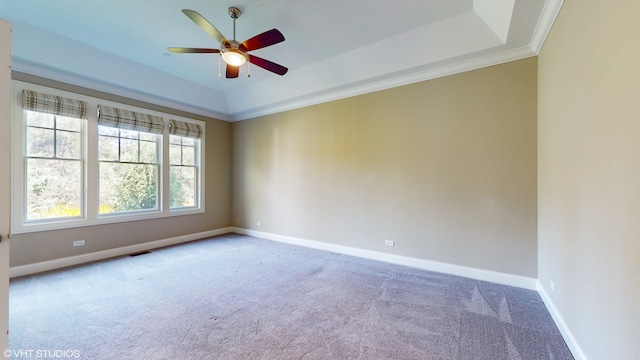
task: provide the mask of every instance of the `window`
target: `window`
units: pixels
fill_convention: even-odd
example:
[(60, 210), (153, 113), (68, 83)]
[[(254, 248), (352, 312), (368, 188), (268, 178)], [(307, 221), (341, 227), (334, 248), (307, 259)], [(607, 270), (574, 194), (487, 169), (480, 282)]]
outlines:
[(24, 127), (24, 195), (24, 216), (26, 222), (47, 219), (78, 217), (83, 217), (84, 191), (83, 127), (86, 114), (86, 104), (77, 101), (24, 90), (22, 94)]
[(204, 212), (204, 190), (201, 185), (204, 177), (204, 122), (116, 103), (81, 95), (14, 81), (14, 109), (12, 179), (12, 231), (19, 233), (200, 213)]
[(99, 191), (100, 195), (99, 208), (99, 214), (158, 209), (158, 180), (159, 176), (158, 147), (158, 135), (164, 132), (164, 121), (159, 117), (112, 107), (100, 105), (98, 109), (99, 139)]
[(157, 159), (158, 143), (158, 135), (131, 130), (127, 130), (103, 126), (99, 126), (99, 191), (100, 195), (99, 214), (140, 210), (158, 210), (158, 163)]
[(199, 125), (170, 120), (169, 152), (170, 174), (170, 191), (169, 195), (170, 207), (172, 209), (193, 207), (197, 206), (199, 183), (198, 185), (199, 154), (201, 130)]

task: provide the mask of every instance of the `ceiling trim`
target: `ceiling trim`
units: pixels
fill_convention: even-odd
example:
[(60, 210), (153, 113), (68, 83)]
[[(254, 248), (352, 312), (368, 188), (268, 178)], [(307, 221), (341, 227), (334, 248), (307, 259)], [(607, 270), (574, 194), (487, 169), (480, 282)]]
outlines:
[(538, 55), (529, 47), (522, 47), (517, 49), (510, 50), (500, 53), (458, 62), (449, 65), (395, 77), (337, 91), (332, 91), (328, 93), (313, 94), (297, 99), (290, 99), (277, 104), (273, 104), (231, 114), (229, 121), (239, 121), (296, 109), (365, 94), (443, 77), (527, 58)]
[(530, 46), (536, 54), (539, 54), (546, 39), (564, 3), (564, 0), (550, 0), (546, 1), (537, 25), (532, 37), (532, 40)]

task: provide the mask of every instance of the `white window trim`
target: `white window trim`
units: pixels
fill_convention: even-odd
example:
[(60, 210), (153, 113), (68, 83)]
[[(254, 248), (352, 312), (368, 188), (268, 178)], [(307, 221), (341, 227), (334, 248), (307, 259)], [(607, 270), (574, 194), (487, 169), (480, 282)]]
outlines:
[[(203, 145), (201, 136), (198, 140), (198, 146), (195, 146), (196, 151), (195, 158), (196, 165), (195, 166), (197, 174), (197, 178), (195, 179), (197, 188), (200, 189), (202, 188), (201, 183), (203, 180), (199, 173), (201, 170), (201, 165), (197, 165), (202, 163), (201, 157), (203, 156), (203, 152), (201, 150)], [(188, 211), (192, 209), (198, 209), (201, 205), (200, 201), (203, 199), (197, 198), (193, 200), (195, 200), (195, 205), (191, 206), (187, 206), (177, 207), (171, 208), (169, 203), (169, 211), (173, 212)], [(165, 147), (169, 149), (166, 159), (168, 159), (170, 159), (169, 155), (170, 147), (170, 143)], [(167, 167), (170, 172), (171, 167), (170, 160)], [(170, 194), (167, 194), (167, 197), (163, 197), (163, 199), (169, 200)], [(169, 177), (170, 180), (170, 174)]]
[[(205, 183), (206, 127), (205, 122), (171, 114), (155, 111), (79, 94), (13, 80), (12, 85), (12, 142), (12, 220), (12, 232), (16, 234), (90, 226), (205, 213)], [(24, 215), (24, 173), (24, 132), (23, 110), (19, 94), (25, 89), (71, 98), (87, 102), (89, 110), (85, 131), (84, 164), (84, 216), (80, 218), (58, 219), (49, 221), (43, 220), (25, 222)], [(165, 122), (165, 128), (160, 140), (159, 205), (157, 210), (110, 214), (99, 214), (99, 175), (97, 107), (100, 104), (162, 117)], [(200, 125), (203, 131), (200, 141), (198, 192), (198, 207), (169, 209), (169, 128), (168, 124), (169, 118)]]

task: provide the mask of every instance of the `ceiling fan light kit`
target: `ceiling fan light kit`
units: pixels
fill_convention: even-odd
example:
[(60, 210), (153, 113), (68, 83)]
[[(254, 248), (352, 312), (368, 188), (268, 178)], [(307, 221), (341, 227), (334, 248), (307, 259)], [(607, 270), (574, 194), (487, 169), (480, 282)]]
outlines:
[(244, 52), (239, 49), (240, 43), (234, 40), (231, 40), (226, 43), (222, 44), (220, 48), (220, 53), (223, 59), (228, 65), (235, 66), (242, 66), (248, 59), (248, 55)]
[(249, 51), (255, 50), (276, 44), (285, 40), (283, 35), (276, 29), (269, 30), (255, 36), (241, 43), (235, 40), (236, 31), (235, 20), (241, 15), (241, 11), (235, 7), (228, 7), (228, 13), (233, 20), (233, 39), (229, 40), (200, 14), (192, 10), (187, 9), (183, 9), (182, 12), (201, 28), (221, 44), (219, 49), (171, 47), (167, 48), (170, 52), (179, 53), (219, 53), (226, 65), (226, 78), (238, 78), (239, 67), (248, 62), (252, 63), (264, 69), (282, 76), (289, 70), (285, 67), (262, 58), (248, 54)]

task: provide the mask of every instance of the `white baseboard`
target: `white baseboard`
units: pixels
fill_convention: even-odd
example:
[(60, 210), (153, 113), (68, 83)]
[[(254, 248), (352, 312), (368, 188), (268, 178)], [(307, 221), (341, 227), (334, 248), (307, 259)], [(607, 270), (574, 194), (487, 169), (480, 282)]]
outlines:
[(361, 249), (316, 241), (274, 234), (241, 228), (232, 228), (234, 232), (270, 240), (333, 252), (386, 262), (432, 271), (438, 272), (491, 282), (533, 290), (537, 290), (537, 279), (516, 275), (493, 271), (439, 262)]
[(96, 252), (30, 264), (10, 268), (10, 277), (13, 278), (56, 269), (105, 259), (145, 251), (192, 241), (233, 232), (233, 228), (229, 227), (213, 230), (154, 241), (128, 246)]
[(541, 283), (537, 280), (537, 290), (564, 339), (571, 352), (576, 360), (588, 360), (588, 358), (583, 352), (581, 347), (573, 335), (560, 313), (544, 288)]

